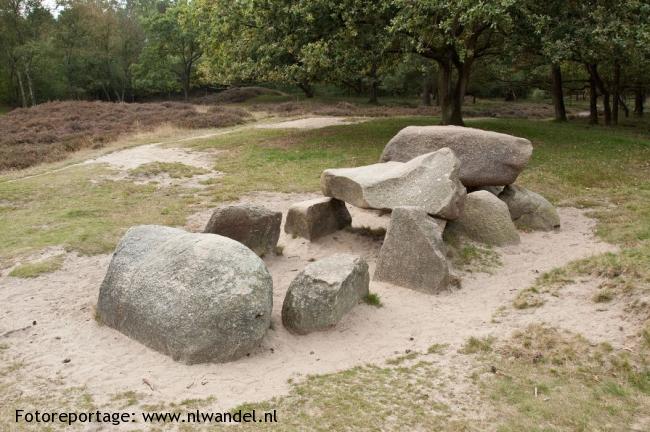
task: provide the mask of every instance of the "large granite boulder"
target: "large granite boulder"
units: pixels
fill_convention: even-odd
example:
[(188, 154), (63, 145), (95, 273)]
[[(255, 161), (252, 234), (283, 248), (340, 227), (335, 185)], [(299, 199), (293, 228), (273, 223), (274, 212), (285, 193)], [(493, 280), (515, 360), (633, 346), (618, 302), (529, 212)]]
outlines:
[(237, 204), (221, 207), (215, 210), (205, 228), (204, 232), (221, 235), (237, 241), (245, 245), (260, 257), (275, 251), (279, 238), (282, 219), (282, 212), (273, 211), (260, 206), (249, 204)]
[(299, 334), (305, 334), (315, 331), (324, 330), (333, 326), (360, 301), (369, 294), (369, 276), (367, 263), (361, 258), (353, 255), (343, 254), (338, 254), (309, 264), (291, 283), (285, 297), (282, 310), (282, 320), (285, 327), (292, 332)]
[(495, 195), (487, 191), (482, 190), (467, 194), (464, 210), (459, 218), (447, 224), (448, 235), (458, 235), (467, 237), (472, 240), (489, 245), (502, 246), (519, 243), (520, 239), (516, 228), (511, 219), (507, 205)]
[(428, 293), (436, 293), (447, 289), (450, 281), (449, 266), (446, 257), (446, 251), (442, 238), (442, 234), (446, 221), (433, 218), (420, 208), (412, 207), (398, 207), (393, 210), (390, 223), (382, 246), (374, 275), (375, 280), (409, 288)]
[(405, 163), (397, 162), (388, 162), (353, 168), (331, 169), (325, 170), (321, 176), (321, 188), (324, 195), (336, 198), (361, 208), (384, 209), (390, 210), (402, 206), (422, 207), (427, 213), (447, 219), (455, 219), (461, 213), (466, 191), (458, 178), (461, 163), (451, 150), (446, 148), (419, 156)]
[(294, 204), (289, 208), (285, 225), (285, 233), (304, 238), (314, 240), (342, 229), (351, 224), (351, 217), (346, 207), (345, 203), (339, 200), (326, 197), (322, 197)]
[(156, 350), (184, 363), (223, 362), (236, 359), (249, 353), (259, 344), (270, 325), (272, 305), (272, 279), (262, 260), (241, 243), (218, 235), (199, 234), (162, 226), (144, 225), (129, 229), (117, 247), (100, 290), (97, 308), (98, 321)]
[(557, 211), (551, 203), (539, 194), (515, 185), (511, 185), (504, 188), (504, 190), (499, 194), (499, 198), (505, 202), (509, 209), (511, 218), (516, 226), (520, 229), (528, 231), (539, 230), (544, 231), (548, 231), (560, 228), (560, 219)]
[(460, 174), (460, 179), (465, 186), (470, 187), (504, 185), (512, 184), (526, 165), (532, 154), (533, 147), (529, 140), (505, 134), (471, 128), (455, 126), (410, 126), (401, 130), (398, 134), (394, 136), (386, 146), (380, 159), (381, 162), (395, 161), (406, 162), (420, 155), (432, 152), (445, 147), (450, 148), (461, 161)]

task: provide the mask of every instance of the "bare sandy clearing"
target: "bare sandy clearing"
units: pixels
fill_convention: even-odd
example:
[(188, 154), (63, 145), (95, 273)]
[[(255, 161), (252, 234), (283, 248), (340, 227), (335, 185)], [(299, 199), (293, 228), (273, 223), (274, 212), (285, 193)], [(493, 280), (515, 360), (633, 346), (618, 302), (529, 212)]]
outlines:
[(178, 148), (166, 148), (156, 144), (149, 144), (110, 153), (84, 162), (85, 163), (106, 163), (113, 167), (123, 170), (133, 169), (145, 164), (153, 162), (179, 162), (196, 167), (208, 169), (212, 167), (212, 159), (209, 153), (194, 152), (186, 149)]
[(299, 119), (286, 121), (275, 123), (266, 123), (255, 125), (255, 128), (266, 129), (303, 129), (305, 130), (322, 128), (332, 126), (345, 125), (363, 122), (368, 120), (363, 118), (328, 117), (310, 117)]
[[(384, 306), (379, 309), (362, 303), (332, 330), (303, 336), (292, 335), (282, 328), (280, 313), (284, 294), (291, 280), (309, 261), (340, 252), (356, 253), (368, 259), (372, 273), (381, 244), (380, 239), (342, 231), (313, 243), (283, 235), (279, 243), (284, 246), (283, 255), (265, 259), (274, 280), (274, 301), (273, 324), (259, 350), (247, 358), (225, 364), (183, 365), (153, 351), (109, 328), (98, 326), (93, 317), (99, 287), (111, 256), (78, 257), (70, 255), (61, 271), (30, 280), (2, 277), (0, 282), (4, 311), (0, 318), (0, 335), (14, 329), (27, 328), (0, 339), (8, 345), (7, 355), (26, 364), (17, 372), (24, 395), (62, 392), (66, 387), (85, 386), (98, 404), (108, 403), (111, 394), (131, 390), (146, 394), (141, 404), (215, 396), (214, 409), (229, 408), (243, 402), (264, 400), (288, 390), (288, 378), (335, 371), (370, 362), (380, 363), (407, 350), (425, 351), (433, 343), (450, 344), (450, 354), (439, 358), (441, 369), (463, 370), (462, 361), (455, 351), (468, 337), (486, 335), (505, 336), (529, 323), (547, 322), (580, 333), (591, 339), (608, 341), (617, 347), (625, 344), (625, 333), (617, 329), (626, 322), (615, 304), (610, 311), (597, 312), (606, 306), (594, 303), (577, 291), (535, 311), (514, 311), (511, 304), (518, 291), (530, 285), (538, 274), (576, 259), (615, 249), (593, 237), (594, 222), (577, 209), (560, 208), (563, 230), (556, 233), (522, 233), (521, 245), (499, 249), (504, 264), (493, 275), (482, 273), (463, 275), (463, 289), (433, 296), (385, 284), (371, 283), (371, 292), (378, 293)], [(285, 194), (259, 193), (245, 199), (285, 212), (290, 204), (314, 196), (310, 194)], [(200, 231), (210, 214), (205, 211), (188, 222), (189, 229)], [(502, 305), (510, 309), (497, 320), (491, 320)], [(594, 316), (606, 316), (602, 324), (594, 323)], [(143, 378), (153, 385), (154, 391), (143, 383)]]

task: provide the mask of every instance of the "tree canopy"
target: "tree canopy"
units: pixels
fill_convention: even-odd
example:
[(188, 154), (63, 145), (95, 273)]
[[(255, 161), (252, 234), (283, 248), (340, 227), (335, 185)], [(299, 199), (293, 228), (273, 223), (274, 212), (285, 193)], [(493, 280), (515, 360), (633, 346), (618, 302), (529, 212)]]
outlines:
[(323, 84), (353, 95), (366, 95), (370, 103), (380, 103), (382, 95), (413, 95), (428, 105), (433, 97), (440, 106), (443, 124), (463, 124), (462, 109), (466, 94), (515, 99), (539, 90), (551, 96), (557, 120), (566, 120), (565, 92), (590, 94), (591, 122), (598, 122), (601, 110), (606, 124), (617, 122), (621, 112), (629, 114), (628, 97), (633, 97), (635, 114), (642, 114), (650, 77), (650, 2), (646, 0), (551, 0), (544, 2), (529, 0), (236, 0), (61, 0), (55, 10), (48, 9), (42, 0), (0, 0), (0, 102), (16, 106), (29, 106), (52, 99), (97, 99), (126, 102), (159, 95), (190, 97), (193, 89), (258, 84), (298, 89), (311, 98)]

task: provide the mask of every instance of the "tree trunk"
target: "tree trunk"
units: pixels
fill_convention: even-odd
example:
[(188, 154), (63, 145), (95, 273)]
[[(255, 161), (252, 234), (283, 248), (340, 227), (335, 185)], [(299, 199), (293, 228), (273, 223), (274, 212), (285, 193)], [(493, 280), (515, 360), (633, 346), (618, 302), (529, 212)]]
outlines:
[(368, 104), (372, 104), (377, 105), (378, 103), (379, 81), (377, 77), (377, 67), (374, 63), (371, 67), (370, 76), (371, 83), (370, 84), (370, 91)]
[(36, 99), (34, 91), (33, 84), (30, 71), (29, 64), (25, 64), (25, 75), (27, 82), (28, 91), (29, 93), (31, 107), (36, 105)]
[(605, 86), (598, 72), (597, 64), (590, 64), (588, 68), (591, 76), (595, 84), (603, 97), (603, 103), (605, 123), (607, 125), (611, 125), (612, 119), (612, 113), (610, 103), (610, 94), (608, 90)]
[(620, 86), (621, 67), (617, 60), (614, 65), (613, 94), (612, 124), (616, 125), (618, 124), (619, 116)]
[(378, 88), (379, 86), (377, 81), (373, 81), (371, 84), (370, 89), (369, 101), (367, 102), (370, 104), (378, 105)]
[(18, 81), (21, 100), (21, 105), (24, 109), (25, 108), (27, 107), (27, 103), (22, 76), (19, 70), (17, 68), (16, 73), (17, 79)]
[(589, 123), (594, 125), (598, 124), (598, 109), (597, 98), (598, 100), (597, 87), (594, 78), (590, 75), (589, 81), (590, 87), (590, 108)]
[(306, 97), (309, 98), (313, 98), (314, 96), (314, 90), (312, 86), (308, 83), (304, 82), (300, 82), (299, 84), (298, 82), (298, 87), (304, 92)]
[(644, 112), (645, 92), (641, 89), (636, 89), (635, 92), (635, 100), (634, 111), (635, 115), (639, 116), (643, 116)]
[(624, 112), (625, 117), (628, 118), (629, 116), (629, 109), (625, 100), (622, 96), (619, 96), (619, 102)]
[(433, 89), (433, 84), (430, 76), (426, 75), (423, 79), (422, 84), (421, 105), (426, 106), (432, 106), (432, 99), (431, 97)]
[(438, 76), (438, 96), (440, 103), (440, 113), (442, 117), (442, 125), (454, 125), (463, 126), (463, 117), (461, 112), (462, 106), (462, 102), (458, 97), (460, 93), (465, 88), (459, 88), (462, 73), (459, 73), (457, 84), (453, 87), (453, 70), (451, 60), (447, 60), (438, 62), (440, 69)]
[(460, 63), (456, 64), (457, 72), (458, 74), (456, 83), (451, 94), (450, 103), (451, 101), (451, 115), (447, 124), (452, 125), (464, 126), (464, 123), (462, 114), (462, 110), (471, 68), (471, 62), (467, 61), (466, 63)]
[(561, 70), (561, 66), (558, 64), (551, 64), (551, 92), (555, 116), (555, 120), (561, 122), (567, 121), (566, 109), (565, 107), (563, 89), (563, 84)]

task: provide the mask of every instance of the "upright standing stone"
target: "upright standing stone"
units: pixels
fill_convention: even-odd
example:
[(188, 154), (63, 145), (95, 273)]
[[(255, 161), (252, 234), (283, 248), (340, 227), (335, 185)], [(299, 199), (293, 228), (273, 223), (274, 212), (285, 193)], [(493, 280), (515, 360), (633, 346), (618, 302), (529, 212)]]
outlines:
[(218, 234), (240, 242), (255, 252), (259, 257), (274, 252), (279, 238), (283, 213), (270, 210), (260, 206), (248, 204), (237, 204), (221, 207), (215, 210), (205, 228), (204, 233)]
[(374, 276), (375, 280), (389, 283), (428, 293), (436, 293), (446, 289), (449, 284), (449, 267), (446, 257), (442, 234), (446, 221), (433, 219), (423, 209), (411, 207), (398, 207), (393, 210), (389, 227), (381, 249)]
[(351, 217), (345, 205), (345, 203), (339, 200), (326, 197), (323, 197), (294, 204), (289, 208), (285, 225), (285, 232), (292, 235), (302, 237), (310, 240), (314, 240), (342, 229), (351, 224)]
[(283, 303), (282, 314), (283, 325), (293, 333), (304, 334), (315, 331), (324, 330), (333, 326), (369, 293), (369, 276), (367, 263), (361, 258), (353, 255), (343, 254), (337, 254), (310, 264), (301, 272), (295, 278), (290, 285)]
[(321, 176), (321, 188), (324, 195), (334, 197), (361, 208), (382, 209), (391, 209), (404, 206), (415, 206), (423, 208), (427, 213), (447, 219), (454, 219), (460, 214), (466, 192), (458, 177), (460, 166), (459, 160), (450, 149), (443, 149), (414, 158), (406, 163), (396, 162), (381, 163), (354, 168), (330, 169), (324, 171)]
[(520, 239), (516, 228), (511, 219), (507, 205), (496, 196), (488, 191), (480, 190), (467, 195), (464, 211), (459, 218), (447, 224), (448, 234), (465, 236), (472, 240), (489, 245), (502, 246), (519, 243)]
[(116, 249), (101, 287), (97, 307), (98, 320), (153, 349), (189, 364), (205, 362), (224, 362), (242, 357), (258, 346), (270, 325), (272, 304), (272, 278), (262, 260), (241, 243), (219, 235), (188, 233), (179, 229), (160, 226), (145, 225), (133, 227), (124, 235)]
[(505, 134), (477, 129), (457, 126), (408, 126), (395, 135), (386, 146), (380, 159), (381, 162), (395, 161), (406, 162), (418, 156), (447, 147), (451, 149), (461, 161), (460, 174), (460, 179), (466, 187), (495, 186), (512, 184), (528, 162), (532, 154), (533, 148), (529, 140)]

